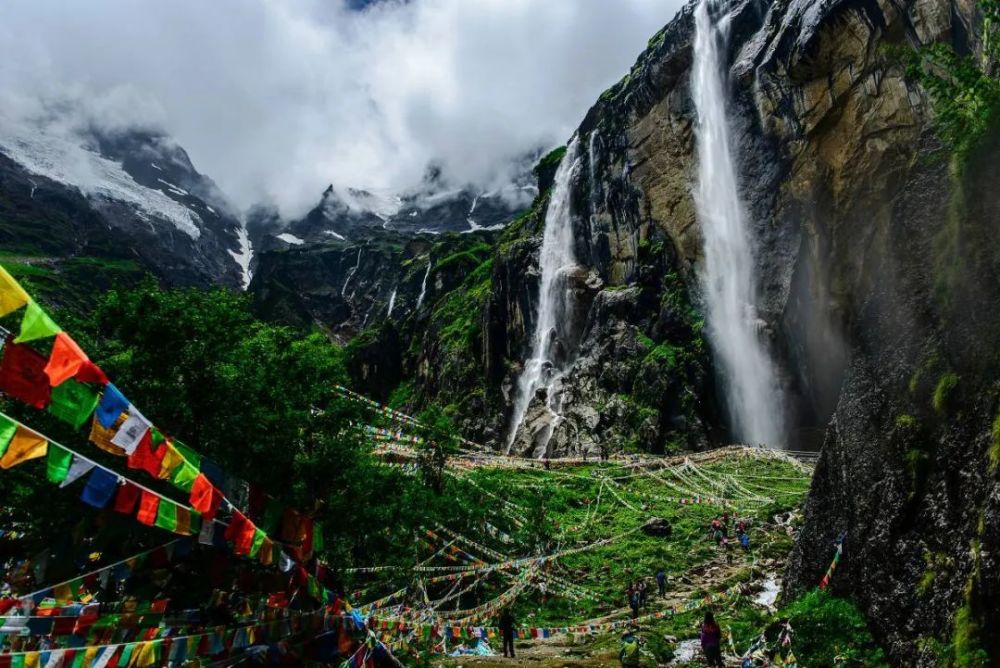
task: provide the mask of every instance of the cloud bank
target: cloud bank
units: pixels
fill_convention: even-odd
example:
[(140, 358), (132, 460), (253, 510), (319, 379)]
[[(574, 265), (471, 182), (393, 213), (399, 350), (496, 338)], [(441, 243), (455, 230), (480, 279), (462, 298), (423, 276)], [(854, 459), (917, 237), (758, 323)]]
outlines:
[(199, 170), (213, 177), (240, 208), (267, 201), (292, 216), (312, 205), (327, 184), (398, 190), (416, 185), (433, 163), (450, 184), (498, 185), (512, 163), (527, 153), (564, 142), (601, 91), (624, 75), (648, 40), (680, 7), (678, 0), (386, 0), (354, 12), (344, 0), (172, 0), (168, 2), (7, 0), (0, 12), (0, 123), (21, 123), (58, 113), (60, 126), (143, 127), (163, 129), (187, 149)]

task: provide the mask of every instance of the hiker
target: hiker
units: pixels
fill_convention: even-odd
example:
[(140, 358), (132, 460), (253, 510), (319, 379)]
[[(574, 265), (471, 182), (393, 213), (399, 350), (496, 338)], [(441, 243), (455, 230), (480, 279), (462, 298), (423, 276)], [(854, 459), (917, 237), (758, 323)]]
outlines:
[(725, 512), (722, 517), (721, 526), (723, 532), (723, 536), (728, 538), (729, 522), (729, 513)]
[(661, 598), (665, 597), (666, 593), (666, 576), (664, 571), (661, 568), (656, 574), (655, 578), (658, 586), (658, 593)]
[(515, 658), (514, 647), (514, 630), (515, 622), (509, 608), (504, 608), (501, 613), (499, 621), (499, 626), (502, 638), (503, 650), (504, 657)]
[(724, 665), (722, 660), (721, 647), (722, 632), (720, 627), (716, 622), (712, 611), (706, 611), (700, 633), (700, 641), (702, 649), (705, 655), (706, 663), (711, 667), (722, 668)]
[(630, 582), (625, 592), (626, 604), (630, 606), (632, 602), (633, 596), (635, 589), (634, 584)]
[(638, 588), (640, 600), (640, 607), (645, 610), (647, 603), (647, 588), (646, 584), (644, 580), (639, 582)]
[(710, 533), (712, 537), (716, 544), (720, 544), (724, 535), (722, 529), (722, 523), (718, 517), (712, 519)]
[(744, 551), (744, 552), (749, 553), (750, 551), (750, 541), (749, 534), (745, 532), (740, 534), (739, 539), (740, 544)]
[(638, 617), (640, 602), (640, 593), (637, 587), (633, 587), (631, 590), (631, 598), (629, 603), (631, 608), (632, 614), (632, 619), (636, 619)]
[(640, 665), (640, 642), (633, 629), (629, 629), (623, 634), (619, 656), (622, 668), (638, 668)]

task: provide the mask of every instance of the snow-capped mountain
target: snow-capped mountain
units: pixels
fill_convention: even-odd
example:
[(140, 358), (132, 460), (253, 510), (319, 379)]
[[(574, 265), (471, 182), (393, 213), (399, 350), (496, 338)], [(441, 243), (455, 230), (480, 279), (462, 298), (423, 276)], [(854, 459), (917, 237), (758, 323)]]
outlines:
[[(91, 221), (112, 232), (142, 265), (172, 283), (219, 283), (239, 286), (247, 282), (241, 262), (247, 250), (242, 224), (212, 180), (198, 173), (185, 151), (168, 137), (150, 131), (102, 132), (94, 130), (74, 131), (42, 125), (0, 125), (0, 190), (10, 198), (26, 195), (26, 214), (40, 215), (57, 202), (63, 207), (71, 200), (82, 209), (75, 218)], [(11, 239), (0, 239), (5, 247), (24, 246), (15, 228), (3, 230)], [(23, 248), (29, 254), (37, 249)]]
[(290, 246), (336, 240), (356, 241), (374, 229), (396, 232), (405, 237), (427, 234), (435, 235), (447, 232), (471, 232), (483, 229), (500, 229), (528, 206), (538, 190), (529, 180), (530, 172), (526, 170), (524, 176), (513, 183), (500, 189), (485, 192), (472, 187), (450, 188), (443, 186), (433, 172), (419, 188), (400, 194), (353, 188), (338, 189), (331, 185), (323, 193), (318, 204), (304, 217), (291, 221), (282, 221), (274, 212), (259, 210), (251, 214), (248, 225), (257, 244), (263, 247), (279, 242)]

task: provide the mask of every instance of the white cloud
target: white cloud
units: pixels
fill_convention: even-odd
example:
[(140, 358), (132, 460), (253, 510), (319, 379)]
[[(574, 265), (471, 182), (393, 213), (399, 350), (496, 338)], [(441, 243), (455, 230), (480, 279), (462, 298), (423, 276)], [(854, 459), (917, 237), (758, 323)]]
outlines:
[(172, 0), (168, 2), (136, 2), (132, 0), (6, 0), (0, 14), (0, 122), (9, 123), (45, 112), (56, 103), (74, 108), (77, 122), (97, 122), (109, 127), (160, 126), (188, 150), (199, 169), (213, 177), (240, 207), (269, 200), (291, 215), (313, 204), (326, 184), (400, 190), (418, 182), (430, 163), (439, 164), (448, 182), (495, 185), (511, 161), (534, 149), (564, 142), (601, 91), (626, 73), (648, 38), (674, 15), (681, 0), (385, 0), (360, 13), (328, 0)]

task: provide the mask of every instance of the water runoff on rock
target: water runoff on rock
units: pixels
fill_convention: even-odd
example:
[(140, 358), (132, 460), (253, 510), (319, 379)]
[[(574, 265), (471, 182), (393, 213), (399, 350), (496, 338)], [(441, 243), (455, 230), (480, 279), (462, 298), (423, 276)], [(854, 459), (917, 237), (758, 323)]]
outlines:
[(558, 394), (556, 386), (564, 370), (560, 365), (565, 364), (566, 342), (572, 337), (564, 330), (570, 326), (573, 306), (573, 292), (568, 281), (569, 274), (577, 265), (574, 249), (573, 214), (571, 203), (571, 181), (580, 164), (578, 139), (573, 137), (555, 175), (550, 199), (546, 212), (543, 238), (539, 256), (541, 275), (538, 304), (529, 357), (518, 380), (508, 435), (507, 450), (511, 449), (533, 398), (539, 389), (547, 389), (547, 407), (552, 417), (535, 448), (544, 454), (552, 434), (560, 421)]
[(762, 340), (755, 307), (757, 296), (752, 247), (744, 210), (737, 189), (737, 178), (730, 141), (726, 103), (727, 78), (722, 59), (727, 38), (728, 20), (714, 18), (720, 4), (717, 0), (700, 0), (695, 11), (696, 27), (692, 76), (692, 92), (697, 113), (695, 133), (698, 161), (697, 181), (694, 197), (704, 243), (704, 264), (701, 276), (707, 313), (707, 332), (722, 374), (727, 403), (736, 437), (744, 441), (780, 447), (783, 442), (782, 402), (774, 367)]

